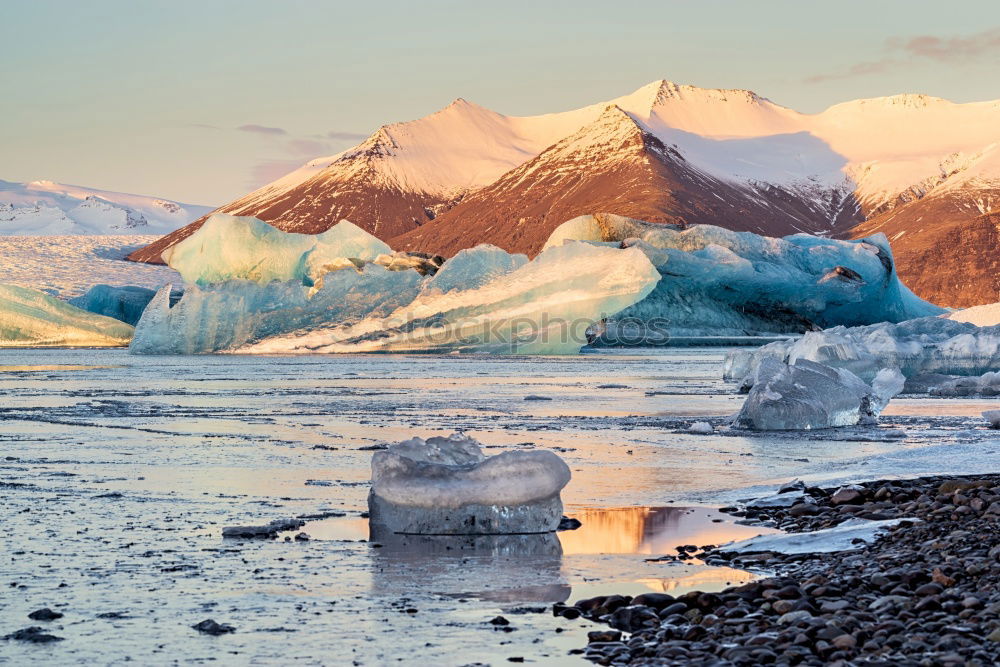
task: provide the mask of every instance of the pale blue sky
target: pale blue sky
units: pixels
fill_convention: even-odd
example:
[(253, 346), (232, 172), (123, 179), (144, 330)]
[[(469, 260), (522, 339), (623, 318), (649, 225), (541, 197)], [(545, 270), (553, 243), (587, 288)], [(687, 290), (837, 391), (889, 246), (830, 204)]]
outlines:
[(994, 1), (839, 0), (835, 2), (674, 2), (665, 0), (456, 2), (440, 0), (367, 2), (230, 0), (0, 0), (0, 179), (20, 181), (43, 179), (173, 198), (193, 203), (222, 204), (309, 158), (343, 150), (384, 123), (421, 117), (461, 96), (504, 113), (523, 115), (568, 109), (619, 96), (660, 77), (707, 87), (747, 87), (781, 104), (809, 113), (849, 99), (918, 91), (959, 101), (1000, 99), (1000, 5)]

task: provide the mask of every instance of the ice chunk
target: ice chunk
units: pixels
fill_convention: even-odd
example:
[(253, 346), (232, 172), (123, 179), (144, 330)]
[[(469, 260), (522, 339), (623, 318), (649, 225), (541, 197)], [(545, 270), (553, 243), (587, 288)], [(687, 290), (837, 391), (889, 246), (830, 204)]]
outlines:
[(725, 553), (740, 553), (745, 554), (767, 552), (785, 554), (829, 553), (858, 550), (863, 547), (855, 541), (873, 543), (882, 532), (903, 522), (917, 523), (920, 519), (910, 518), (899, 518), (883, 520), (867, 520), (854, 518), (846, 521), (834, 527), (811, 532), (764, 535), (723, 546), (719, 550)]
[(825, 366), (806, 360), (798, 360), (790, 365), (768, 365), (770, 375), (761, 374), (751, 389), (734, 422), (737, 427), (758, 430), (801, 430), (847, 426), (863, 423), (872, 423), (891, 398), (903, 388), (903, 378), (896, 370), (879, 374), (876, 388), (870, 387), (850, 371)]
[(1000, 410), (988, 410), (982, 412), (982, 416), (988, 421), (990, 422), (990, 429), (1000, 429)]
[(185, 282), (206, 285), (233, 280), (245, 280), (263, 284), (273, 281), (297, 280), (309, 285), (333, 268), (346, 268), (345, 259), (355, 258), (365, 262), (384, 254), (391, 255), (393, 251), (388, 245), (344, 219), (320, 235), (297, 234), (281, 231), (253, 217), (239, 217), (223, 214), (213, 214), (195, 233), (163, 252), (163, 261), (180, 273)]
[(83, 295), (69, 300), (68, 303), (84, 310), (116, 319), (133, 326), (138, 322), (144, 309), (156, 294), (155, 290), (137, 286), (124, 286), (118, 287), (101, 284), (92, 287)]
[(952, 377), (945, 376), (927, 390), (928, 394), (939, 396), (1000, 396), (1000, 372), (988, 372), (980, 376)]
[(691, 424), (688, 428), (688, 432), (699, 434), (711, 434), (715, 432), (712, 426), (709, 422), (702, 421), (698, 421)]
[[(661, 344), (694, 338), (727, 342), (751, 336), (772, 336), (776, 333), (799, 333), (820, 327), (867, 324), (884, 321), (896, 322), (941, 313), (945, 310), (917, 298), (899, 281), (888, 241), (880, 234), (856, 241), (843, 241), (803, 234), (774, 238), (699, 224), (683, 230), (672, 225), (654, 224), (610, 214), (581, 216), (563, 224), (552, 233), (545, 247), (557, 247), (571, 240), (640, 248), (663, 276), (653, 293), (637, 304), (615, 315), (595, 342), (618, 345), (614, 335), (631, 331), (627, 324), (636, 323), (647, 332), (645, 342)], [(624, 343), (641, 344), (630, 339)]]
[(111, 347), (127, 345), (133, 334), (133, 327), (120, 321), (83, 310), (37, 290), (11, 285), (0, 285), (0, 347), (64, 346), (69, 347)]
[(871, 381), (880, 368), (897, 368), (906, 378), (929, 374), (977, 375), (1000, 368), (1000, 326), (982, 327), (938, 317), (926, 317), (894, 324), (888, 322), (858, 327), (835, 327), (827, 330), (807, 333), (797, 340), (772, 343), (752, 351), (738, 351), (727, 356), (725, 364), (725, 378), (740, 382), (753, 373), (762, 360), (769, 357), (789, 362), (804, 359), (851, 371), (866, 381)]
[(467, 436), (457, 433), (448, 437), (414, 438), (375, 453), (372, 460), (372, 488), (369, 496), (370, 522), (396, 533), (419, 534), (499, 534), (555, 532), (562, 516), (561, 489), (569, 482), (571, 474), (567, 465), (552, 451), (510, 451), (489, 457), (483, 455), (479, 443)]
[[(271, 338), (241, 350), (245, 352), (264, 353), (308, 352), (445, 351), (533, 354), (575, 354), (586, 342), (586, 330), (591, 324), (644, 298), (661, 277), (641, 251), (593, 246), (585, 243), (571, 243), (544, 251), (528, 264), (492, 249), (480, 254), (474, 250), (463, 257), (449, 261), (438, 275), (426, 281), (426, 288), (414, 299), (387, 317), (375, 314), (349, 326), (342, 326), (343, 320), (330, 319), (338, 326)], [(493, 274), (494, 279), (468, 289), (458, 287), (470, 272), (469, 263)], [(453, 270), (462, 274), (460, 279), (448, 273)], [(454, 270), (448, 267), (454, 262), (459, 265)]]

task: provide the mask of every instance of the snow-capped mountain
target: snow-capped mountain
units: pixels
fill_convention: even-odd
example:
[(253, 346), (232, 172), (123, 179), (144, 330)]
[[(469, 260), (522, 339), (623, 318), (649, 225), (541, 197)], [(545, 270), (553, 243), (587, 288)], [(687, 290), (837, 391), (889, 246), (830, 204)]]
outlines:
[(0, 235), (113, 235), (164, 234), (173, 231), (210, 212), (212, 207), (190, 205), (153, 197), (111, 192), (44, 181), (17, 183), (0, 180)]
[[(505, 116), (461, 99), (425, 118), (384, 126), (359, 145), (337, 155), (318, 159), (219, 210), (239, 215), (254, 215), (287, 231), (319, 233), (345, 217), (397, 247), (449, 253), (487, 240), (512, 251), (534, 253), (555, 226), (580, 213), (609, 212), (676, 224), (708, 223), (777, 235), (803, 231), (849, 238), (885, 230), (898, 252), (899, 273), (924, 297), (954, 307), (1000, 298), (985, 273), (993, 246), (971, 248), (955, 235), (955, 225), (986, 225), (1000, 203), (1000, 101), (960, 104), (922, 95), (900, 95), (842, 103), (812, 115), (791, 110), (749, 91), (705, 89), (658, 80), (626, 96), (568, 112), (526, 117)], [(942, 265), (918, 262), (921, 252), (933, 246), (963, 279), (946, 284), (925, 276)], [(162, 250), (196, 229), (191, 225), (132, 255), (133, 260), (158, 261)]]

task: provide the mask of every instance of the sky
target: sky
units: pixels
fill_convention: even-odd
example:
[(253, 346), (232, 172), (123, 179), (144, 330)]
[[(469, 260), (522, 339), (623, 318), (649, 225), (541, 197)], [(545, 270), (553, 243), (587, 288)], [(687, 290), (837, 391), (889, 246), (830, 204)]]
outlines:
[(1000, 6), (993, 0), (938, 2), (883, 0), (820, 2), (781, 1), (561, 0), (454, 1), (216, 0), (4, 0), (0, 16), (0, 179), (11, 181), (47, 180), (210, 205), (224, 204), (318, 156), (331, 155), (358, 143), (382, 124), (422, 117), (461, 97), (506, 114), (525, 115), (567, 110), (620, 96), (658, 78), (712, 88), (745, 88), (802, 112), (817, 112), (840, 101), (908, 92), (936, 95), (958, 102), (1000, 99)]

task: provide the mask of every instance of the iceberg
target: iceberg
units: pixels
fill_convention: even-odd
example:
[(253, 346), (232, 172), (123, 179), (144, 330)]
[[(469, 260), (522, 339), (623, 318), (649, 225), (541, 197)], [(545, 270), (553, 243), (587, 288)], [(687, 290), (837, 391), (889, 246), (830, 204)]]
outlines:
[(321, 287), (314, 292), (297, 281), (273, 282), (263, 285), (245, 281), (233, 281), (208, 286), (188, 285), (181, 300), (171, 308), (170, 297), (171, 285), (162, 287), (143, 312), (130, 347), (132, 354), (200, 354), (234, 350), (266, 338), (296, 331), (303, 334), (317, 327), (326, 328), (330, 323), (358, 321), (367, 316), (386, 316), (413, 300), (419, 292), (420, 276), (414, 271), (393, 272), (374, 264), (368, 264), (360, 272), (353, 270), (333, 272), (325, 276)]
[[(439, 274), (426, 280), (416, 297), (386, 317), (378, 312), (352, 324), (335, 318), (335, 326), (271, 337), (240, 350), (253, 353), (346, 352), (467, 352), (513, 354), (575, 354), (587, 343), (586, 330), (597, 321), (642, 299), (654, 288), (660, 276), (640, 250), (597, 247), (581, 243), (572, 243), (545, 251), (529, 263), (518, 260), (495, 248), (475, 248), (448, 261)], [(460, 287), (475, 271), (487, 271), (489, 278), (470, 280), (471, 289)]]
[(988, 410), (982, 412), (982, 416), (990, 423), (990, 429), (1000, 429), (1000, 410)]
[(68, 347), (114, 347), (127, 345), (133, 334), (133, 327), (118, 320), (86, 311), (39, 291), (19, 286), (0, 284), (0, 347), (28, 347), (45, 346)]
[(809, 332), (796, 340), (774, 342), (751, 351), (744, 350), (728, 353), (724, 363), (724, 379), (743, 383), (755, 373), (758, 366), (766, 357), (789, 363), (803, 359), (850, 371), (864, 380), (871, 381), (880, 368), (896, 368), (907, 378), (933, 374), (956, 375), (979, 375), (1000, 368), (1000, 326), (982, 327), (938, 317), (925, 317), (898, 323), (887, 322), (859, 327), (838, 327), (816, 332)]
[[(168, 288), (162, 288), (145, 309), (130, 350), (138, 354), (193, 354), (226, 351), (277, 353), (421, 351), (544, 354), (576, 353), (587, 343), (586, 330), (592, 324), (643, 299), (661, 278), (642, 251), (572, 243), (545, 251), (533, 260), (485, 244), (459, 253), (441, 266), (440, 258), (401, 253), (381, 253), (370, 259), (339, 257), (327, 248), (321, 271), (299, 240), (253, 219), (222, 216), (200, 238), (201, 229), (164, 256), (189, 282), (180, 301), (171, 308)], [(236, 244), (247, 245), (245, 235), (268, 241), (256, 244), (256, 268), (238, 251), (207, 250), (212, 242), (227, 243), (218, 230), (225, 225), (237, 226)], [(199, 264), (221, 261), (223, 270)], [(369, 247), (366, 257), (381, 249)], [(342, 222), (321, 237), (346, 225)]]
[(325, 232), (315, 235), (284, 232), (253, 217), (239, 217), (218, 213), (212, 215), (195, 233), (166, 250), (162, 257), (169, 266), (179, 272), (186, 283), (205, 285), (235, 280), (245, 280), (263, 285), (273, 281), (299, 281), (309, 285), (333, 268), (338, 269), (347, 268), (345, 261), (351, 258), (370, 263), (382, 254), (390, 258), (394, 253), (388, 245), (346, 220), (342, 220)]
[(927, 393), (937, 396), (957, 397), (962, 396), (979, 396), (990, 397), (1000, 395), (1000, 372), (988, 372), (980, 376), (973, 376), (948, 378), (929, 388)]
[(376, 528), (394, 533), (426, 535), (480, 535), (546, 533), (557, 530), (562, 514), (560, 492), (570, 480), (571, 473), (564, 461), (551, 451), (510, 451), (488, 457), (484, 456), (477, 441), (457, 432), (448, 437), (412, 438), (375, 453), (372, 459), (372, 486), (369, 496), (370, 523)]
[(575, 240), (612, 247), (633, 247), (642, 251), (662, 275), (659, 284), (646, 298), (614, 315), (594, 336), (596, 344), (679, 344), (692, 337), (696, 343), (714, 339), (728, 344), (754, 337), (796, 333), (839, 325), (862, 325), (885, 321), (894, 322), (943, 313), (943, 309), (918, 298), (898, 280), (889, 243), (882, 233), (856, 241), (843, 241), (803, 234), (774, 238), (707, 225), (696, 225), (683, 229), (673, 225), (653, 224), (609, 213), (576, 217), (553, 230), (546, 244), (547, 250)]
[(86, 311), (113, 318), (133, 326), (138, 322), (144, 309), (156, 294), (155, 290), (137, 286), (122, 286), (118, 287), (101, 284), (92, 287), (83, 295), (71, 299), (67, 302)]
[(735, 427), (756, 430), (802, 430), (828, 428), (874, 423), (891, 398), (902, 390), (904, 383), (903, 375), (894, 369), (883, 369), (876, 375), (871, 386), (846, 369), (828, 367), (808, 360), (800, 359), (790, 364), (783, 364), (771, 358), (762, 363), (744, 404), (734, 420)]

